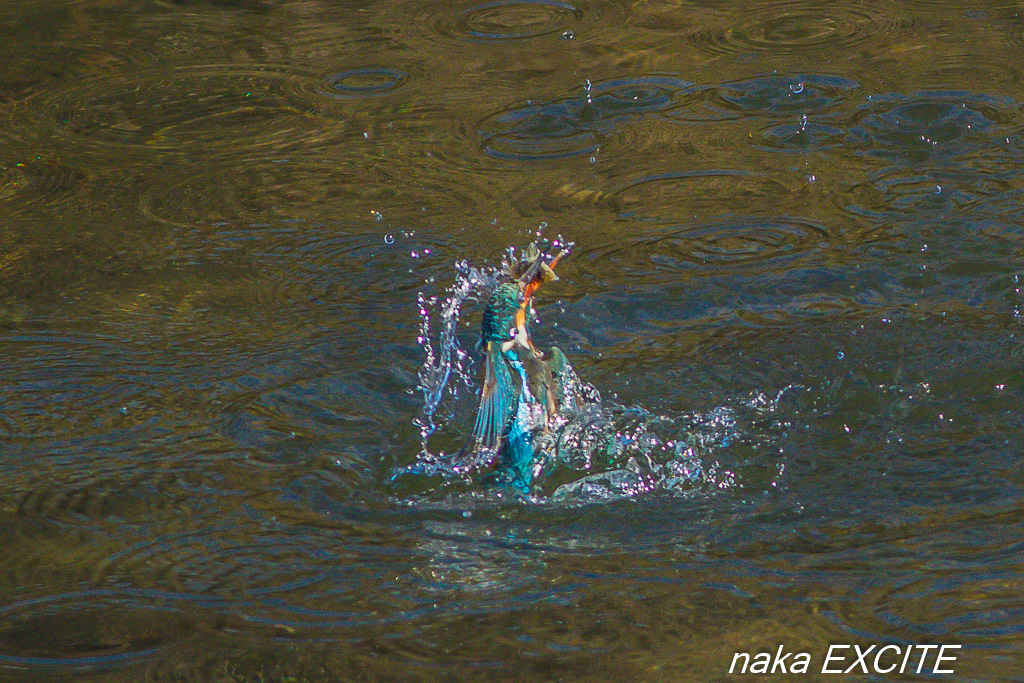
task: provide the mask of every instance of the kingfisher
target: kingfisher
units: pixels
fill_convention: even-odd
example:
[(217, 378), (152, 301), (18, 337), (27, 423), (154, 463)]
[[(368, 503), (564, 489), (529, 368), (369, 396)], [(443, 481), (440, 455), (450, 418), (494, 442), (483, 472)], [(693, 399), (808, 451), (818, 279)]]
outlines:
[(484, 311), (479, 345), (484, 355), (483, 384), (472, 436), (466, 449), (469, 453), (491, 458), (496, 453), (500, 458), (500, 466), (487, 479), (489, 483), (510, 486), (527, 494), (540, 448), (537, 436), (546, 433), (564, 404), (573, 401), (570, 378), (575, 376), (564, 354), (555, 346), (546, 354), (534, 346), (527, 322), (533, 316), (532, 299), (540, 285), (557, 279), (553, 269), (574, 245), (567, 243), (551, 261), (547, 251), (532, 243), (524, 250), (523, 257), (507, 263), (504, 275), (487, 300)]

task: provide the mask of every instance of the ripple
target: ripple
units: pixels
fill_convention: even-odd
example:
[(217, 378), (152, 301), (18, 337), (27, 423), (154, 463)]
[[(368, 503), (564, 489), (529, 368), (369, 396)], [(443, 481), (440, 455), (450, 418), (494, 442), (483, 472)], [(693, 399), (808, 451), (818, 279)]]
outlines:
[(408, 80), (409, 76), (406, 72), (397, 69), (380, 67), (368, 67), (332, 73), (322, 78), (322, 85), (326, 87), (318, 89), (316, 93), (329, 97), (351, 98), (356, 97), (372, 97), (390, 93), (398, 89)]
[(842, 197), (843, 209), (861, 217), (900, 223), (919, 211), (971, 210), (973, 218), (1011, 218), (1020, 211), (1020, 197), (1015, 192), (1017, 172), (978, 174), (972, 169), (920, 169), (915, 166), (897, 168), (874, 174), (868, 180), (854, 184)]
[(153, 591), (90, 590), (63, 594), (19, 602), (0, 608), (0, 664), (30, 668), (116, 667), (152, 655), (191, 636), (194, 629), (180, 612), (180, 597)]
[[(101, 568), (104, 573), (130, 573), (136, 575), (147, 570), (159, 572), (161, 582), (167, 582), (177, 590), (209, 593), (212, 586), (217, 586), (222, 597), (286, 592), (299, 583), (308, 583), (326, 568), (315, 561), (306, 565), (297, 559), (314, 548), (271, 535), (259, 536), (245, 540), (233, 538), (227, 528), (167, 535), (142, 542), (115, 554), (103, 561)], [(264, 570), (272, 565), (279, 572), (274, 576)], [(329, 550), (321, 559), (337, 558)]]
[(773, 126), (766, 130), (762, 135), (765, 143), (764, 147), (771, 150), (794, 152), (818, 151), (840, 147), (845, 141), (846, 130), (828, 125), (804, 120), (798, 123)]
[(561, 0), (493, 0), (489, 2), (475, 2), (460, 11), (452, 12), (449, 5), (428, 2), (421, 11), (423, 15), (412, 19), (430, 26), (437, 35), (445, 39), (494, 45), (519, 43), (527, 44), (533, 41), (556, 41), (561, 47), (576, 46), (586, 43), (606, 45), (609, 37), (625, 21), (626, 13), (622, 6), (609, 0), (575, 0), (568, 2)]
[(195, 172), (186, 168), (168, 167), (162, 170), (160, 178), (143, 184), (138, 200), (139, 213), (152, 221), (177, 227), (192, 228), (202, 224), (213, 225), (220, 223), (243, 224), (247, 221), (266, 219), (273, 210), (286, 211), (295, 206), (314, 206), (328, 202), (329, 194), (324, 185), (327, 179), (344, 182), (349, 179), (348, 175), (303, 165), (270, 163), (250, 167), (247, 172), (227, 171), (216, 167)]
[(0, 168), (0, 201), (17, 200), (19, 206), (24, 207), (36, 204), (47, 204), (76, 186), (84, 179), (84, 174), (67, 166), (32, 162), (28, 163), (20, 163), (8, 168)]
[(30, 183), (30, 178), (28, 178), (22, 169), (21, 165), (13, 168), (0, 169), (0, 200), (5, 200), (17, 194)]
[[(117, 445), (105, 444), (103, 452), (108, 455), (137, 447), (142, 433), (155, 426), (154, 410), (148, 408), (149, 390), (144, 383), (114, 380), (114, 377), (138, 377), (161, 367), (161, 359), (151, 356), (139, 361), (130, 344), (113, 335), (24, 331), (7, 338), (6, 355), (23, 360), (15, 371), (8, 372), (4, 419), (0, 427), (6, 438), (24, 445), (49, 439), (60, 440), (61, 446), (51, 446), (51, 453), (62, 452), (79, 445), (84, 438), (121, 440)], [(75, 485), (82, 490), (93, 489), (95, 482), (87, 477)], [(92, 474), (98, 474), (104, 465), (96, 458)], [(77, 434), (79, 444), (72, 443), (71, 437)]]
[(980, 191), (987, 194), (986, 189), (1000, 193), (1009, 188), (1005, 183), (999, 183), (995, 186), (989, 181), (975, 183), (976, 178), (956, 178), (945, 176), (895, 173), (875, 180), (875, 185), (887, 199), (887, 205), (893, 209), (903, 211), (928, 209), (947, 209), (952, 202), (957, 208), (965, 208), (981, 199)]
[(766, 115), (820, 115), (831, 111), (850, 101), (852, 96), (860, 87), (857, 82), (840, 76), (824, 74), (805, 74), (795, 73), (786, 75), (769, 75), (725, 83), (708, 89), (702, 96), (703, 107), (702, 111), (681, 110), (677, 117), (686, 120), (721, 120)]
[(89, 81), (55, 93), (40, 105), (55, 119), (58, 129), (75, 145), (104, 153), (131, 152), (158, 152), (194, 155), (206, 159), (217, 156), (236, 157), (254, 152), (263, 155), (282, 155), (291, 150), (325, 143), (325, 132), (337, 127), (309, 116), (311, 105), (304, 93), (315, 89), (306, 86), (307, 77), (256, 68), (244, 69), (226, 65), (209, 66), (139, 74), (119, 83)]
[(574, 97), (507, 110), (491, 116), (479, 124), (485, 154), (496, 158), (523, 161), (558, 160), (591, 155), (604, 145), (606, 139), (632, 120), (666, 111), (682, 96), (692, 91), (692, 84), (675, 78), (654, 76), (632, 79), (619, 79), (598, 83)]
[(959, 88), (968, 83), (998, 91), (1006, 91), (1020, 83), (1024, 74), (1014, 61), (1001, 58), (1003, 51), (976, 50), (971, 53), (952, 55), (947, 53), (932, 55), (928, 63), (922, 66), (920, 72), (915, 67), (915, 73), (920, 78), (920, 82), (936, 88)]
[(222, 609), (235, 613), (248, 623), (293, 628), (327, 628), (372, 623), (381, 618), (374, 609), (384, 610), (394, 577), (383, 575), (382, 564), (390, 551), (352, 541), (355, 536), (365, 537), (369, 543), (387, 543), (395, 540), (369, 527), (347, 529), (349, 542), (338, 545), (339, 529), (295, 528), (284, 534), (265, 533), (238, 537), (233, 529), (221, 527), (164, 535), (134, 545), (107, 558), (99, 568), (103, 575), (130, 575), (139, 580), (223, 603)]
[(527, 39), (566, 31), (574, 21), (581, 19), (582, 13), (570, 4), (553, 0), (497, 0), (475, 6), (459, 13), (455, 26), (458, 33), (468, 39), (484, 41), (505, 41)]
[(678, 229), (660, 236), (648, 242), (655, 251), (651, 258), (662, 268), (677, 269), (691, 264), (704, 265), (744, 265), (791, 257), (817, 248), (830, 238), (825, 227), (807, 219), (793, 218), (765, 219), (733, 218), (701, 226)]
[(605, 200), (617, 210), (620, 217), (651, 221), (676, 223), (722, 213), (723, 207), (751, 213), (759, 204), (768, 208), (774, 200), (790, 192), (785, 184), (767, 175), (728, 170), (709, 170), (705, 171), (671, 173), (643, 178), (614, 192)]
[(868, 2), (859, 2), (843, 5), (820, 3), (809, 0), (791, 0), (779, 3), (744, 5), (740, 21), (724, 27), (700, 30), (690, 34), (687, 39), (696, 47), (712, 53), (741, 55), (752, 52), (770, 52), (774, 54), (791, 54), (804, 53), (810, 48), (828, 48), (833, 52), (868, 43), (897, 28), (896, 14)]
[[(449, 216), (456, 207), (470, 214), (480, 211), (497, 197), (495, 187), (483, 184), (476, 169), (450, 168), (437, 154), (426, 158), (411, 155), (382, 169), (374, 157), (345, 165), (333, 165), (314, 158), (284, 162), (256, 159), (242, 169), (214, 164), (207, 168), (195, 169), (189, 164), (167, 164), (155, 170), (160, 176), (142, 184), (137, 199), (138, 212), (150, 221), (181, 228), (193, 228), (221, 224), (239, 226), (251, 222), (263, 223), (290, 219), (297, 215), (319, 215), (328, 207), (352, 217), (371, 217), (371, 210), (383, 210), (388, 221), (398, 216)], [(353, 188), (365, 186), (369, 179), (379, 180), (378, 189), (356, 194)]]
[(994, 568), (987, 571), (936, 571), (913, 579), (900, 582), (876, 595), (873, 615), (883, 632), (899, 631), (916, 634), (925, 639), (943, 639), (956, 642), (974, 642), (990, 644), (994, 641), (1016, 642), (1020, 635), (1024, 618), (1024, 604), (1021, 600), (1022, 581), (1015, 567), (1010, 569)]
[(850, 135), (863, 151), (874, 156), (911, 161), (922, 161), (931, 157), (934, 152), (941, 151), (946, 159), (951, 154), (963, 154), (989, 144), (989, 139), (985, 134), (997, 127), (1012, 122), (1016, 109), (1011, 100), (964, 92), (949, 91), (920, 92), (909, 96), (892, 94), (870, 98), (869, 103), (862, 106), (855, 119), (860, 122), (851, 128)]

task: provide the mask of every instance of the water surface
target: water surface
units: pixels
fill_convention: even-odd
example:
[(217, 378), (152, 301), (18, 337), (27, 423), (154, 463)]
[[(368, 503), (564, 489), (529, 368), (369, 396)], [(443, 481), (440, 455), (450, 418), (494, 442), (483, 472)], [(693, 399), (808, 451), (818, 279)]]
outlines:
[[(1021, 426), (1024, 223), (1024, 98), (1020, 62), (1024, 28), (1017, 2), (836, 2), (553, 1), (324, 3), (309, 1), (15, 0), (0, 7), (0, 677), (138, 679), (569, 678), (662, 680), (724, 677), (734, 651), (808, 650), (819, 663), (830, 643), (962, 643), (958, 678), (1018, 679), (1024, 659)], [(537, 343), (559, 346), (603, 399), (598, 415), (567, 437), (562, 463), (523, 497), (444, 469), (471, 427), (479, 303), (463, 296), (447, 342), (440, 338), (445, 304), (467, 270), (496, 268), (507, 246), (528, 243), (542, 224), (579, 245), (538, 298)], [(456, 349), (463, 350), (437, 410), (424, 415), (426, 350)], [(419, 476), (392, 477), (428, 454), (441, 465)]]

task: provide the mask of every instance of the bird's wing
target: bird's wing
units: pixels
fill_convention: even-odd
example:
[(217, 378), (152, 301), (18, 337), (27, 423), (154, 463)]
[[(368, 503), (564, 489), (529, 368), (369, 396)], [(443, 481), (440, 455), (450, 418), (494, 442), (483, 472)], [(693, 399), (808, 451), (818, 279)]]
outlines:
[(519, 396), (518, 378), (503, 355), (499, 343), (488, 341), (485, 354), (485, 371), (480, 403), (473, 431), (472, 443), (475, 449), (496, 449), (505, 432)]

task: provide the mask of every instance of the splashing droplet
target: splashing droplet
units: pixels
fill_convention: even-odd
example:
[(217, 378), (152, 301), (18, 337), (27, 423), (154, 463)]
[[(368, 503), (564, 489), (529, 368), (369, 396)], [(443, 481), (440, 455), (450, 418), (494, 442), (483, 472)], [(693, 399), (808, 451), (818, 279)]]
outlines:
[(799, 82), (790, 85), (790, 91), (795, 94), (799, 94), (803, 92), (804, 88), (804, 82)]

